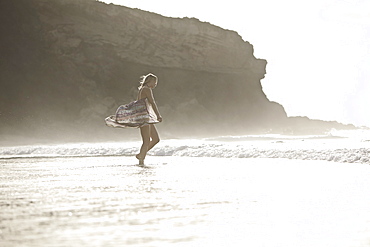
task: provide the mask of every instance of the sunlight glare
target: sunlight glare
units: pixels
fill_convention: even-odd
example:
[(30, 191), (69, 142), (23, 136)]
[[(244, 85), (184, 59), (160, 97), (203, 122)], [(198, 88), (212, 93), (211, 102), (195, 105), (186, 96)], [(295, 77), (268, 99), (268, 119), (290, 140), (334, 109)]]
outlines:
[[(107, 3), (121, 4), (128, 7), (141, 9), (172, 17), (194, 17), (204, 22), (208, 22), (226, 29), (233, 30), (239, 33), (244, 40), (250, 42), (254, 47), (254, 56), (268, 60), (266, 77), (261, 82), (265, 93), (270, 101), (275, 101), (283, 105), (289, 116), (307, 116), (314, 119), (329, 120), (335, 120), (340, 122), (366, 125), (370, 126), (370, 118), (360, 117), (364, 114), (362, 102), (370, 106), (370, 99), (364, 95), (370, 94), (370, 89), (366, 87), (366, 93), (361, 95), (363, 99), (352, 99), (346, 95), (350, 92), (358, 90), (366, 84), (370, 74), (366, 66), (370, 63), (370, 46), (368, 42), (370, 34), (367, 30), (370, 24), (368, 11), (370, 7), (370, 2), (361, 0), (349, 1), (327, 0), (315, 0), (303, 3), (291, 0), (275, 1), (271, 0), (251, 1), (245, 1), (242, 6), (238, 0), (231, 0), (226, 3), (210, 1), (196, 1), (176, 2), (168, 0), (155, 1), (147, 0), (140, 1), (126, 0), (106, 0)], [(358, 74), (365, 74), (360, 79)], [(347, 98), (345, 105), (342, 98)]]

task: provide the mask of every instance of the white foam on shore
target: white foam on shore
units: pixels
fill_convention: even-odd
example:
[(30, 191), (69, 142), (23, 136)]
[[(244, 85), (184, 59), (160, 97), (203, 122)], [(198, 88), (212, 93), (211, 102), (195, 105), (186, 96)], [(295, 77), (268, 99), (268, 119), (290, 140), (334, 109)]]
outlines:
[[(292, 136), (270, 135), (246, 136), (228, 136), (204, 139), (191, 139), (163, 140), (148, 154), (154, 156), (171, 156), (194, 157), (238, 158), (281, 158), (307, 160), (321, 160), (348, 163), (361, 163), (370, 164), (370, 143), (364, 133), (356, 132), (352, 133), (344, 132), (349, 135), (347, 137), (330, 135), (324, 136)], [(79, 143), (55, 145), (41, 145), (6, 147), (0, 149), (0, 159), (23, 158), (50, 157), (86, 157), (109, 156), (133, 156), (138, 153), (141, 142), (106, 143)]]

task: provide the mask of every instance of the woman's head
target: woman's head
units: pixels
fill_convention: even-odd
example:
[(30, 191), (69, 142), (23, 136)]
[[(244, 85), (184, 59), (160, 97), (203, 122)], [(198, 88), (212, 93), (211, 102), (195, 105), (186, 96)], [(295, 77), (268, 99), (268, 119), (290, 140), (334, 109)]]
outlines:
[(157, 84), (158, 80), (157, 76), (153, 75), (155, 74), (150, 73), (149, 74), (141, 76), (140, 84), (139, 89), (140, 89), (145, 86), (152, 88), (155, 88)]

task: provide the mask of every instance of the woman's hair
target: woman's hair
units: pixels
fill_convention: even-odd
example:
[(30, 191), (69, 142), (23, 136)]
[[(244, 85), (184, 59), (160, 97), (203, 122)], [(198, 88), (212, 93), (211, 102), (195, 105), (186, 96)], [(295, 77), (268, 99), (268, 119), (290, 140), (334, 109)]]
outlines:
[(157, 76), (151, 73), (149, 73), (149, 74), (141, 76), (140, 79), (139, 83), (140, 83), (139, 87), (138, 88), (139, 90), (143, 87), (152, 79), (153, 79), (157, 80)]

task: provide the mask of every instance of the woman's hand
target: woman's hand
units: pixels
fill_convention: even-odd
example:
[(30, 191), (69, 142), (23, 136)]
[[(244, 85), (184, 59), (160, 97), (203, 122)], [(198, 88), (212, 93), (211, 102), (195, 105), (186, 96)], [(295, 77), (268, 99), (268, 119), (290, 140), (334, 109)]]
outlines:
[(161, 116), (158, 116), (157, 118), (159, 122), (163, 122), (161, 121), (163, 120)]

